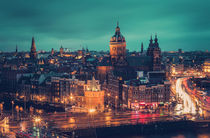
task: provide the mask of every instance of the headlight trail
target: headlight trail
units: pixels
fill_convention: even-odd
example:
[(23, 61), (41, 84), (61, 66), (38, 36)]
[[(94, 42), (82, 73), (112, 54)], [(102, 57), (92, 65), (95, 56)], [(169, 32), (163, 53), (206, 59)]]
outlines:
[(178, 80), (177, 78), (176, 87), (176, 91), (179, 96), (183, 101), (183, 114), (190, 114), (188, 113), (192, 114), (196, 114), (196, 106), (193, 100), (188, 93), (184, 90), (183, 91), (182, 84), (182, 80), (180, 77)]

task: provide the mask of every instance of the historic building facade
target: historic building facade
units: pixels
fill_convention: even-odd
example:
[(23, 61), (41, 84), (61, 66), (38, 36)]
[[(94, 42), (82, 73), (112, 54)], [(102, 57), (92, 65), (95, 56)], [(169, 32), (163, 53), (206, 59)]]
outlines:
[(152, 106), (157, 106), (160, 104), (166, 104), (169, 102), (170, 94), (170, 83), (167, 81), (163, 82), (165, 83), (159, 84), (143, 83), (139, 80), (131, 80), (124, 83), (123, 86), (122, 98), (124, 107), (131, 108), (139, 108), (142, 106), (147, 106), (145, 105)]
[(123, 102), (122, 95), (123, 82), (127, 80), (135, 79), (136, 77), (136, 72), (139, 71), (147, 72), (156, 71), (161, 71), (161, 49), (160, 51), (157, 35), (155, 35), (155, 37), (154, 42), (152, 38), (153, 37), (151, 37), (149, 46), (145, 55), (143, 52), (143, 43), (141, 46), (141, 52), (138, 54), (133, 56), (128, 54), (130, 53), (126, 53), (126, 43), (125, 38), (121, 33), (120, 28), (118, 23), (117, 26), (115, 30), (115, 34), (111, 37), (110, 42), (110, 52), (109, 57), (104, 57), (99, 63), (97, 67), (97, 76), (99, 80), (103, 83), (103, 88), (105, 91), (105, 100), (106, 104), (113, 106), (117, 108), (121, 106)]
[(84, 85), (84, 90), (85, 102), (85, 106), (88, 110), (93, 109), (97, 110), (98, 111), (102, 111), (100, 112), (104, 111), (104, 92), (105, 91), (101, 90), (101, 85), (100, 85), (98, 80), (95, 80), (94, 76), (92, 80), (88, 80), (87, 82), (88, 83)]

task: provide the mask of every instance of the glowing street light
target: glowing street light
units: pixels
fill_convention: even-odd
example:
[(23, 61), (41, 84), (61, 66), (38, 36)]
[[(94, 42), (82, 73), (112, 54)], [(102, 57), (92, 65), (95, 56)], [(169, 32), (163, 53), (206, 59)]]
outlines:
[(14, 117), (14, 101), (10, 102), (12, 103), (12, 120)]
[(96, 110), (97, 109), (89, 109), (89, 113), (94, 113)]
[(41, 118), (39, 117), (35, 117), (34, 120), (36, 124), (39, 124), (41, 122)]
[(17, 104), (16, 107), (15, 106), (17, 113), (17, 120), (19, 120), (19, 106)]

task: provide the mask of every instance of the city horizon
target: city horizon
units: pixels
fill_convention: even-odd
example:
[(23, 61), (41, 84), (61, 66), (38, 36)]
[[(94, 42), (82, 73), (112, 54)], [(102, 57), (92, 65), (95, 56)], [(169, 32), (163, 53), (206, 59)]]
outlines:
[(0, 48), (0, 138), (7, 138), (117, 138), (145, 138), (149, 137), (153, 138), (162, 137), (168, 138), (183, 137), (197, 138), (210, 137), (210, 38), (210, 29), (208, 16), (210, 1), (201, 2), (189, 0), (182, 1), (154, 0), (118, 0), (114, 1), (110, 0), (103, 1), (93, 0), (52, 0), (48, 1), (34, 0), (27, 1), (23, 0), (13, 1), (0, 1)]
[[(88, 49), (90, 51), (95, 51), (99, 52), (101, 51), (105, 52), (109, 52), (109, 46), (107, 50), (102, 50), (104, 49), (98, 50), (89, 49), (87, 45), (80, 45), (79, 48), (72, 49), (68, 47), (66, 47), (62, 45), (56, 49), (53, 48), (55, 47), (49, 48), (51, 49), (45, 50), (41, 49), (38, 47), (39, 45), (38, 43), (38, 46), (37, 46), (37, 42), (36, 44), (37, 48), (37, 52), (51, 52), (52, 49), (56, 51), (54, 52), (59, 52), (61, 46), (62, 47), (65, 49), (65, 52), (75, 52), (79, 50), (86, 49), (84, 50)], [(209, 50), (184, 50), (181, 48), (177, 48), (179, 49), (171, 50), (167, 50), (167, 51), (162, 50), (162, 52), (178, 52), (178, 50), (182, 50), (182, 52), (192, 52), (196, 51), (203, 52), (209, 52)], [(30, 52), (30, 49), (31, 45), (28, 46), (29, 49), (27, 50), (19, 50), (19, 48), (17, 44), (15, 47), (16, 48), (11, 51), (1, 51), (0, 49), (0, 52), (6, 53), (9, 52), (9, 53), (11, 52), (15, 52), (17, 47), (18, 52)], [(136, 52), (140, 52), (141, 50), (141, 45), (138, 46), (140, 47), (136, 50), (132, 50), (132, 51), (131, 50), (127, 48), (126, 50), (129, 50), (129, 52)], [(146, 51), (149, 46), (149, 42), (146, 46), (144, 44), (144, 51)], [(32, 39), (34, 37), (36, 43), (36, 38), (33, 35)], [(152, 36), (151, 34), (150, 38)]]

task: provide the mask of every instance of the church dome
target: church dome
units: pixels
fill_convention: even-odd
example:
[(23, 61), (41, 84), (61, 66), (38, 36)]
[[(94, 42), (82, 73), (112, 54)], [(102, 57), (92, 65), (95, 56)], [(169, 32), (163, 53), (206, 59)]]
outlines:
[(118, 25), (118, 23), (116, 29), (116, 30), (114, 35), (111, 37), (110, 42), (125, 42), (125, 39), (123, 35), (121, 34), (120, 29)]

